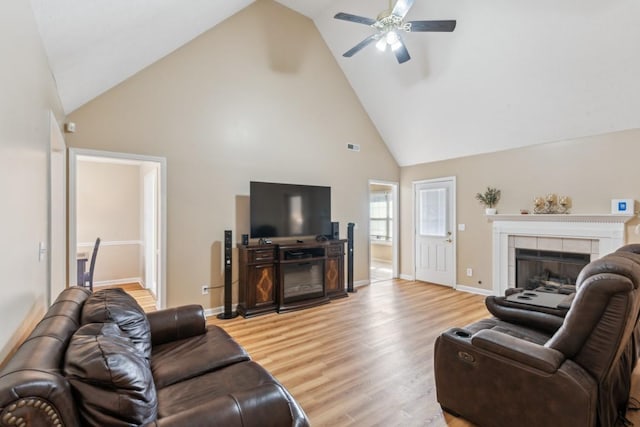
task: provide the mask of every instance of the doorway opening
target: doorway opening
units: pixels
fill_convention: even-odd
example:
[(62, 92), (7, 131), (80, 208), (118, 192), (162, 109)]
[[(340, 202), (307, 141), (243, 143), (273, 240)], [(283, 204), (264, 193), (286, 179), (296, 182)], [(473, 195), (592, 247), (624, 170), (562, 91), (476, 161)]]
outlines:
[(374, 283), (392, 279), (397, 277), (397, 246), (398, 226), (396, 218), (398, 217), (398, 184), (393, 182), (369, 180), (369, 249), (370, 283)]
[(138, 284), (150, 291), (155, 298), (157, 308), (166, 307), (166, 159), (156, 157), (78, 149), (69, 149), (69, 284), (78, 284), (77, 260), (87, 259), (97, 237), (102, 238), (97, 258), (94, 275), (94, 287), (130, 284)]

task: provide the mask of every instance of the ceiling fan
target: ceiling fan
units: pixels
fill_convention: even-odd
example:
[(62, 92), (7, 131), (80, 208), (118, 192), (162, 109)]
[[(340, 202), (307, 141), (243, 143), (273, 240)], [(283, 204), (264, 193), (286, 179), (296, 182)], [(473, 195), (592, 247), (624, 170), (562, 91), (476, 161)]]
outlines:
[(336, 14), (333, 18), (362, 24), (370, 26), (376, 30), (376, 33), (368, 37), (348, 51), (343, 54), (344, 57), (350, 57), (371, 43), (375, 41), (377, 49), (384, 51), (389, 46), (394, 53), (400, 65), (411, 58), (405, 45), (401, 33), (402, 31), (409, 32), (452, 32), (455, 28), (456, 24), (456, 20), (414, 21), (404, 21), (404, 19), (415, 0), (397, 0), (392, 9), (391, 6), (391, 0), (389, 2), (389, 9), (380, 13), (376, 19), (369, 18), (341, 12)]

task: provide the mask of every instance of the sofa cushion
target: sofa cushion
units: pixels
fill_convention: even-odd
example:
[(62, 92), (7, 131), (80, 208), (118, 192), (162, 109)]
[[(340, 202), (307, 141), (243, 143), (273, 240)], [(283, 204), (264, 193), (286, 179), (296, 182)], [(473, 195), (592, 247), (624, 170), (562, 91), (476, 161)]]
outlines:
[(259, 365), (251, 361), (231, 365), (224, 368), (177, 383), (158, 390), (158, 417), (161, 418), (184, 411), (222, 396), (233, 395), (267, 384), (279, 384), (275, 378)]
[(66, 353), (64, 371), (74, 391), (81, 416), (87, 426), (113, 426), (140, 425), (155, 421), (157, 414), (157, 397), (149, 363), (134, 346), (129, 338), (113, 322), (103, 324), (88, 324), (80, 328), (72, 338)]
[(105, 289), (94, 292), (85, 303), (82, 311), (81, 324), (96, 323), (107, 323), (112, 322), (117, 324), (120, 328), (131, 340), (144, 357), (149, 358), (151, 354), (151, 336), (149, 323), (143, 309), (139, 305), (134, 298), (118, 287), (110, 289)]
[(245, 350), (222, 329), (216, 326), (209, 325), (205, 334), (198, 335), (188, 338), (154, 346), (152, 351), (151, 366), (156, 385), (158, 389), (195, 376), (236, 363), (249, 360), (249, 357)]

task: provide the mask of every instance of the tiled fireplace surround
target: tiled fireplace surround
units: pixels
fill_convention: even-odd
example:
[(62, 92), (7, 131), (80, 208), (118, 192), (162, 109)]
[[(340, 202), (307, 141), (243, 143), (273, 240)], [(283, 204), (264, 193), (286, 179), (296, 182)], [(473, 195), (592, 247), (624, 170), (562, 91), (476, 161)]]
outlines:
[(577, 215), (490, 215), (489, 219), (493, 222), (493, 295), (504, 295), (505, 289), (515, 286), (515, 249), (520, 248), (589, 254), (593, 260), (612, 252), (625, 243), (625, 223), (633, 217), (629, 215)]

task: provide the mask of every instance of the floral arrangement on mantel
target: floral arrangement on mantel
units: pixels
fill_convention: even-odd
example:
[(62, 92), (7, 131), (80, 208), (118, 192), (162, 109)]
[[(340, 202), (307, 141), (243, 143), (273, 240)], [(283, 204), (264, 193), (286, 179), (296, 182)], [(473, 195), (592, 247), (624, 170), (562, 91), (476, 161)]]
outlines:
[(483, 193), (477, 193), (475, 197), (481, 204), (485, 206), (485, 214), (490, 215), (496, 214), (497, 210), (495, 208), (500, 199), (501, 195), (501, 191), (498, 189), (490, 187), (487, 187), (487, 190)]
[(551, 193), (543, 197), (539, 196), (534, 198), (534, 214), (570, 214), (569, 209), (571, 206), (571, 199), (567, 196), (561, 196), (558, 198), (556, 194)]

